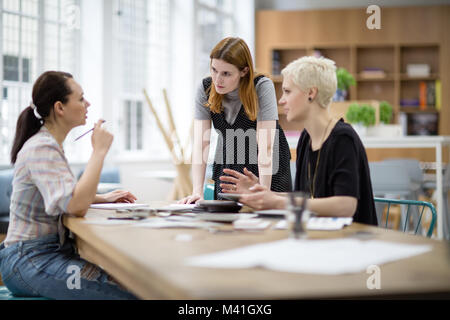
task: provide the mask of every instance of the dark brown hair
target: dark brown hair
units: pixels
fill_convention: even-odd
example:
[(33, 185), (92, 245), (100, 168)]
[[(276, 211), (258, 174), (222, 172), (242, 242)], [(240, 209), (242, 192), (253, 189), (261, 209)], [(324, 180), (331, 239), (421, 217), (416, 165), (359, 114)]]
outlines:
[(40, 130), (41, 127), (52, 112), (54, 104), (59, 101), (64, 104), (68, 101), (68, 97), (72, 92), (70, 88), (67, 84), (68, 79), (73, 78), (71, 74), (63, 72), (53, 71), (48, 71), (39, 76), (39, 77), (34, 84), (32, 94), (33, 103), (36, 107), (36, 110), (43, 120), (37, 118), (31, 105), (24, 109), (17, 120), (15, 136), (11, 152), (11, 163), (14, 164), (17, 159), (17, 155), (26, 141)]

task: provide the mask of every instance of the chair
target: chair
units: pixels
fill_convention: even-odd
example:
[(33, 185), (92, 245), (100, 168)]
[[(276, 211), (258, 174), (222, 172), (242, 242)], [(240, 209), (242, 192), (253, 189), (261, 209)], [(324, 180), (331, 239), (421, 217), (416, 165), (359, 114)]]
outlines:
[(10, 292), (6, 286), (0, 286), (0, 300), (50, 300), (44, 297), (23, 297), (15, 296)]
[[(444, 171), (443, 182), (443, 206), (442, 210), (443, 216), (444, 239), (450, 240), (450, 214), (448, 200), (448, 194), (450, 190), (450, 164), (448, 164)], [(424, 189), (432, 189), (436, 190), (436, 182), (435, 178), (431, 181), (425, 181), (423, 185)]]
[(12, 184), (14, 169), (8, 169), (6, 170), (0, 170), (0, 234), (6, 234), (9, 224), (9, 215), (10, 199), (12, 191)]
[(374, 199), (375, 203), (382, 203), (387, 205), (386, 218), (385, 229), (388, 225), (389, 216), (389, 212), (392, 205), (407, 205), (406, 219), (404, 219), (403, 232), (408, 232), (410, 222), (409, 215), (411, 207), (417, 207), (420, 211), (420, 215), (418, 220), (415, 224), (414, 230), (414, 234), (418, 234), (421, 228), (420, 228), (425, 208), (426, 206), (431, 212), (431, 219), (430, 224), (426, 233), (426, 237), (431, 237), (436, 223), (437, 216), (435, 207), (431, 203), (423, 201), (411, 200), (404, 200), (383, 198), (379, 198), (375, 197)]
[[(370, 174), (373, 191), (375, 197), (392, 198), (398, 198), (410, 200), (417, 200), (417, 197), (419, 189), (419, 184), (413, 182), (409, 167), (399, 163), (387, 162), (382, 161), (382, 162), (369, 162)], [(378, 221), (382, 221), (382, 212), (379, 205), (376, 205)], [(416, 206), (413, 211), (413, 216), (416, 221), (420, 218)], [(404, 211), (402, 211), (399, 218), (400, 224), (404, 224)]]
[[(121, 182), (119, 169), (114, 167), (110, 167), (112, 168), (104, 168), (101, 173), (97, 193), (106, 193), (112, 191), (121, 187), (119, 182)], [(84, 170), (81, 170), (77, 177), (78, 181), (79, 180), (84, 172)]]

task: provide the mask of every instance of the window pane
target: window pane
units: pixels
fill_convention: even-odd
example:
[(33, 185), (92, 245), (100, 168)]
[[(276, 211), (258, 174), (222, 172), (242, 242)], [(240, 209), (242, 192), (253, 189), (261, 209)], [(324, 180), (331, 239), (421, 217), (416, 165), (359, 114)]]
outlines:
[(38, 0), (22, 0), (22, 13), (32, 16), (37, 17), (39, 12), (38, 4)]
[(38, 74), (37, 66), (38, 48), (38, 21), (33, 18), (28, 18), (22, 17), (22, 45), (21, 43), (22, 58), (28, 60), (28, 73), (25, 80), (23, 77), (23, 82), (29, 82), (33, 79), (37, 78)]
[(217, 4), (218, 0), (199, 0), (199, 3), (209, 6), (213, 8), (217, 6)]
[(3, 55), (3, 76), (4, 80), (11, 81), (19, 81), (19, 59), (17, 56)]
[(228, 13), (232, 13), (234, 9), (234, 1), (232, 0), (218, 0), (219, 6), (224, 12)]
[(58, 25), (51, 23), (45, 23), (44, 27), (45, 39), (45, 46), (44, 69), (47, 70), (55, 70), (59, 69), (58, 60)]
[(131, 141), (132, 137), (131, 128), (131, 121), (132, 117), (131, 102), (129, 101), (125, 101), (125, 117), (126, 123), (125, 142), (125, 149), (127, 150), (131, 150)]
[(16, 0), (3, 0), (3, 4), (4, 10), (10, 11), (14, 11), (18, 12), (20, 9), (20, 1)]
[(45, 0), (45, 18), (46, 20), (57, 21), (58, 19), (58, 12), (59, 0)]
[(8, 55), (19, 56), (19, 32), (20, 16), (4, 13), (3, 16), (3, 45), (2, 47), (4, 55)]
[[(2, 17), (2, 30), (0, 35), (1, 47), (0, 58), (4, 66), (1, 76), (6, 81), (0, 82), (0, 122), (1, 126), (0, 133), (0, 162), (9, 162), (9, 153), (12, 141), (14, 137), (17, 118), (20, 112), (28, 105), (31, 98), (32, 84), (39, 74), (47, 69), (60, 69), (63, 62), (70, 66), (70, 71), (74, 70), (77, 63), (75, 51), (78, 31), (65, 29), (62, 22), (58, 21), (60, 7), (59, 3), (79, 4), (79, 0), (2, 0), (0, 6)], [(70, 152), (76, 155), (75, 160), (80, 160), (79, 153)], [(40, 9), (44, 9), (45, 17), (41, 14)], [(72, 151), (70, 146), (66, 150), (66, 155), (68, 150)], [(40, 30), (40, 26), (44, 26), (44, 30)], [(59, 36), (63, 31), (64, 37)], [(64, 46), (63, 42), (71, 45)]]
[(142, 117), (143, 119), (142, 110), (142, 104), (141, 102), (137, 102), (136, 109), (136, 121), (137, 119), (136, 127), (136, 139), (137, 143), (136, 147), (138, 150), (142, 150), (143, 148), (142, 142), (143, 136), (143, 124)]

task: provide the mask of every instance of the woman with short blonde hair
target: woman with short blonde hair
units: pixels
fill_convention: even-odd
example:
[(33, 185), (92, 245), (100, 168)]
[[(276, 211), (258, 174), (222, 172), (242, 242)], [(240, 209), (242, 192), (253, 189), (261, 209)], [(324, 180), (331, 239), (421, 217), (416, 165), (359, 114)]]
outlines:
[[(308, 209), (322, 216), (331, 216), (352, 217), (355, 222), (377, 225), (377, 220), (374, 203), (367, 156), (363, 145), (353, 128), (342, 119), (338, 120), (332, 118), (328, 111), (329, 106), (336, 89), (336, 69), (334, 61), (325, 58), (303, 57), (292, 62), (282, 71), (283, 79), (282, 89), (283, 93), (279, 103), (283, 108), (288, 121), (300, 122), (304, 128), (297, 145), (296, 176), (294, 186), (294, 191), (301, 191), (310, 195), (307, 203)], [(251, 189), (251, 192), (240, 197), (240, 202), (257, 209), (286, 209), (286, 196), (271, 191), (256, 183)], [(242, 179), (239, 175), (233, 173), (238, 181)]]
[(320, 107), (326, 108), (330, 105), (337, 88), (336, 67), (334, 61), (322, 57), (318, 58), (310, 56), (306, 56), (290, 63), (287, 67), (282, 70), (282, 74), (285, 78), (289, 77), (296, 86), (302, 90), (305, 91), (313, 87), (318, 89), (316, 100)]

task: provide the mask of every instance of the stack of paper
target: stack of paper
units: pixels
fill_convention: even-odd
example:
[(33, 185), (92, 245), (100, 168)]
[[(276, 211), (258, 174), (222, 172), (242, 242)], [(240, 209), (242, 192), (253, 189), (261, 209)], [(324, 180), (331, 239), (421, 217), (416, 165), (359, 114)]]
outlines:
[(217, 268), (245, 268), (262, 267), (276, 271), (335, 275), (339, 274), (364, 272), (370, 265), (378, 265), (422, 254), (432, 249), (431, 245), (412, 245), (374, 240), (370, 241), (362, 241), (355, 239), (309, 240), (286, 239), (274, 242), (261, 244), (210, 254), (190, 258), (185, 261), (187, 265), (200, 267)]

